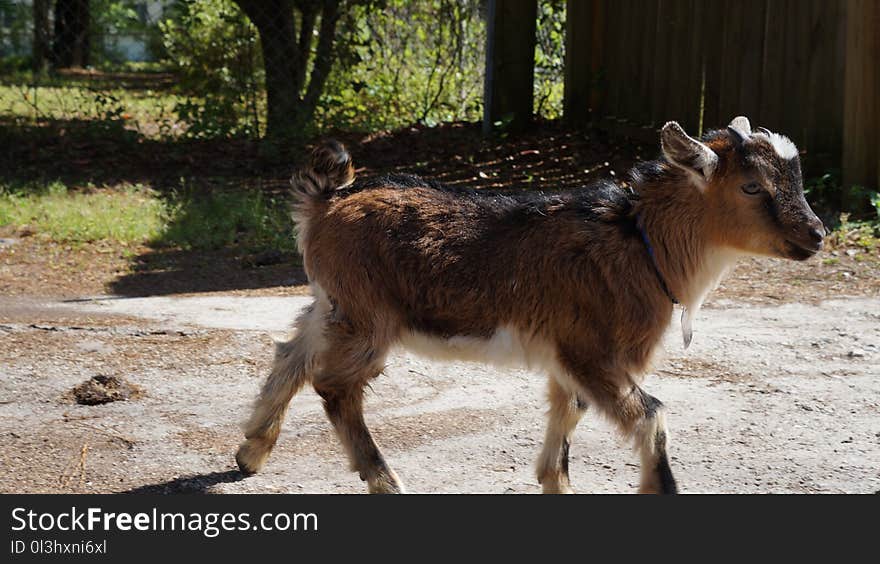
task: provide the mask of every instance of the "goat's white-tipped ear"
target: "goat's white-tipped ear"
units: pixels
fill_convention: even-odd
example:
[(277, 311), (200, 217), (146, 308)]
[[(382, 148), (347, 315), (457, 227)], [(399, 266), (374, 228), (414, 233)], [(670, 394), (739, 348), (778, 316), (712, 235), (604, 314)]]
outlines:
[(703, 187), (711, 178), (716, 168), (718, 161), (718, 155), (706, 145), (699, 141), (687, 135), (678, 123), (673, 121), (665, 124), (661, 131), (661, 145), (664, 156), (672, 164), (685, 170), (696, 180), (699, 187)]
[(728, 126), (734, 128), (746, 136), (752, 135), (752, 131), (750, 123), (747, 117), (743, 116), (738, 116), (733, 119)]

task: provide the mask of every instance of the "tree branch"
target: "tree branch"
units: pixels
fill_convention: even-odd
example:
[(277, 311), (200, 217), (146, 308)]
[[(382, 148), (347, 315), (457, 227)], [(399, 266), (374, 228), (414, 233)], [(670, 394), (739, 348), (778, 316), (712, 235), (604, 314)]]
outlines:
[(335, 0), (324, 0), (322, 10), (319, 37), (315, 59), (304, 100), (305, 111), (309, 114), (313, 111), (327, 79), (333, 63), (333, 49), (335, 41), (337, 23), (340, 17), (339, 2)]
[(313, 33), (317, 19), (318, 7), (314, 1), (307, 0), (296, 3), (302, 15), (297, 48), (296, 72), (295, 79), (297, 92), (301, 92), (304, 85), (311, 47)]

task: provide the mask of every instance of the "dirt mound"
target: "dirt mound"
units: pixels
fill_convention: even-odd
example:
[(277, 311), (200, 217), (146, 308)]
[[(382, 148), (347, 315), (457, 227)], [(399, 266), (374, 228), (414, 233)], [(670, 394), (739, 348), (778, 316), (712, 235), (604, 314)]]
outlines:
[(103, 375), (97, 375), (74, 387), (72, 393), (77, 403), (85, 405), (98, 405), (118, 401), (124, 401), (136, 398), (143, 394), (141, 388), (120, 377)]

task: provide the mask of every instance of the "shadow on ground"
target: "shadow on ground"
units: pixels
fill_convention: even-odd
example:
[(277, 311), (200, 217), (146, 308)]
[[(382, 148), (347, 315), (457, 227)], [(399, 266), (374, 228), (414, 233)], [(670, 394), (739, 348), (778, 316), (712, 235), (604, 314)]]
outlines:
[(290, 155), (254, 141), (243, 139), (198, 140), (149, 138), (127, 128), (124, 122), (117, 120), (47, 119), (34, 123), (0, 116), (0, 180), (11, 186), (24, 186), (58, 180), (73, 188), (92, 184), (99, 186), (123, 183), (146, 184), (159, 191), (179, 189), (182, 178), (191, 184), (208, 186), (217, 182), (228, 184), (240, 183), (261, 188), (277, 188), (285, 184), (292, 167)]
[(191, 293), (227, 291), (286, 286), (298, 286), (307, 284), (307, 278), (296, 254), (267, 251), (251, 254), (239, 254), (232, 250), (208, 251), (185, 251), (169, 249), (157, 249), (135, 257), (132, 271), (116, 278), (107, 285), (111, 293), (128, 297), (141, 297)]
[(246, 477), (238, 470), (230, 470), (221, 472), (215, 472), (181, 477), (169, 481), (156, 484), (150, 484), (117, 493), (130, 494), (208, 494), (213, 486), (224, 483), (230, 483), (242, 480)]

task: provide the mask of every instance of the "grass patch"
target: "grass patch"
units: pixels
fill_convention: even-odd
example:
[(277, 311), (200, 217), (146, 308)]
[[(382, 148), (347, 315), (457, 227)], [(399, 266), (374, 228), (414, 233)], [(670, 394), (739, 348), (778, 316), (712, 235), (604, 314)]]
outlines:
[(101, 241), (111, 241), (124, 244), (139, 243), (159, 235), (165, 227), (166, 219), (165, 206), (150, 191), (139, 186), (127, 186), (122, 189), (75, 192), (69, 192), (64, 184), (55, 182), (31, 191), (0, 189), (0, 226), (10, 225), (20, 229), (26, 228), (53, 241), (79, 243)]
[(296, 247), (287, 203), (267, 196), (260, 192), (236, 191), (224, 191), (204, 194), (195, 194), (184, 196), (173, 196), (169, 204), (171, 221), (161, 236), (153, 240), (153, 244), (199, 250), (212, 250), (227, 247), (240, 247), (252, 250), (271, 248), (283, 251), (293, 251)]
[(292, 224), (286, 201), (265, 196), (262, 192), (226, 191), (162, 195), (140, 185), (78, 191), (70, 191), (59, 181), (44, 186), (0, 187), (0, 225), (29, 230), (40, 236), (57, 242), (82, 243), (109, 241), (126, 245), (146, 243), (163, 247), (175, 247), (188, 250), (214, 250), (230, 247), (252, 250), (272, 249), (291, 252), (296, 250)]
[(174, 137), (182, 132), (175, 106), (186, 98), (162, 88), (148, 88), (138, 89), (114, 87), (99, 83), (91, 84), (67, 80), (59, 83), (34, 87), (23, 85), (0, 85), (0, 116), (34, 123), (44, 120), (49, 120), (94, 122), (96, 127), (106, 126), (106, 122), (112, 122), (150, 138)]

